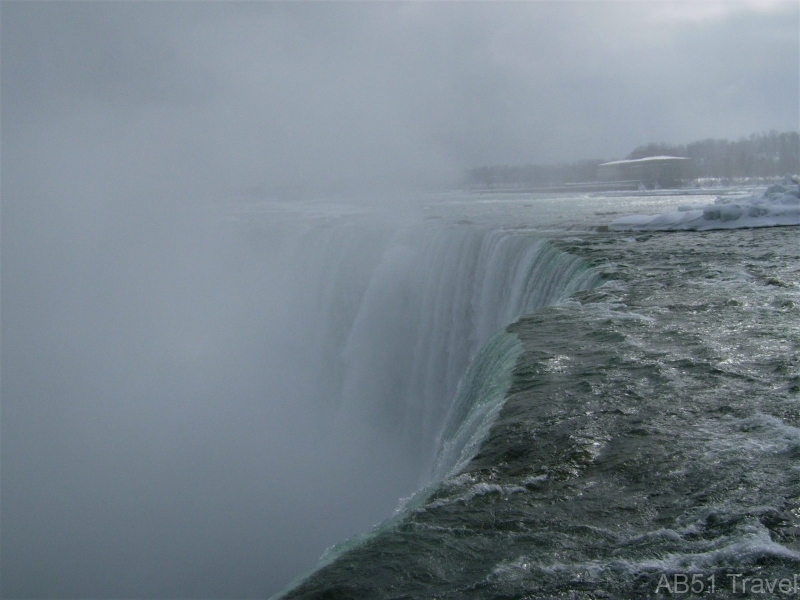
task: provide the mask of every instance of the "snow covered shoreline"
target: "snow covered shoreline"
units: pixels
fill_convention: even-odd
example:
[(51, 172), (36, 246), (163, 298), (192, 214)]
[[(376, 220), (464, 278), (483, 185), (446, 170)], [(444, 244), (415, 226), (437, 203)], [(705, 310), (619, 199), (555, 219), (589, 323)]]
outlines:
[(608, 226), (611, 231), (652, 231), (729, 229), (794, 225), (800, 225), (800, 186), (794, 184), (782, 185), (776, 184), (747, 196), (718, 198), (713, 204), (679, 206), (675, 211), (654, 215), (630, 215), (616, 219)]

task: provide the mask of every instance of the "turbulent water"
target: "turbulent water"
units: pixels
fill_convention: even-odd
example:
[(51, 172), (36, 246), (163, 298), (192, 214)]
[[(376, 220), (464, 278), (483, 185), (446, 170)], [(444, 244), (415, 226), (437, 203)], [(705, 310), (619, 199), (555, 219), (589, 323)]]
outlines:
[[(340, 345), (361, 379), (346, 374), (340, 385), (352, 397), (379, 405), (349, 407), (385, 420), (429, 462), (427, 446), (436, 443), (437, 453), (430, 481), (390, 519), (369, 533), (330, 549), (316, 570), (295, 582), (284, 598), (637, 598), (709, 593), (713, 597), (780, 596), (800, 594), (800, 397), (800, 244), (796, 227), (699, 232), (612, 233), (597, 229), (621, 210), (659, 209), (664, 198), (593, 198), (553, 200), (521, 198), (441, 199), (429, 207), (433, 225), (396, 234), (380, 259), (361, 257), (375, 264), (369, 281), (360, 283), (372, 309), (349, 317), (327, 352)], [(358, 357), (361, 331), (392, 343)], [(378, 366), (402, 369), (387, 378), (370, 379)], [(414, 373), (415, 381), (404, 381), (400, 373)], [(323, 304), (336, 303), (328, 291)]]

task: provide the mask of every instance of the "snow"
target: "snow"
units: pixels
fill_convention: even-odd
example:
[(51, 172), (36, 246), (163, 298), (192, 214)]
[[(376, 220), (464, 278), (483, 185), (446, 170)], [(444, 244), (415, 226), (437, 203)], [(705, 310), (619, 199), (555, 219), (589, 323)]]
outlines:
[(776, 184), (754, 194), (733, 198), (719, 198), (712, 204), (696, 206), (680, 206), (674, 211), (656, 215), (630, 215), (614, 220), (609, 226), (610, 230), (620, 231), (633, 230), (637, 231), (652, 230), (695, 230), (730, 229), (792, 225), (800, 225), (800, 185), (780, 185)]

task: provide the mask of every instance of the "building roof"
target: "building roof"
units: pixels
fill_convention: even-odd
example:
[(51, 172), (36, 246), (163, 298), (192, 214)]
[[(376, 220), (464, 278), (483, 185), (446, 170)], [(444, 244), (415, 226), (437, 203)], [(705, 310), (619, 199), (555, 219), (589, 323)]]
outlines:
[(638, 163), (659, 161), (678, 160), (690, 160), (686, 157), (664, 156), (653, 156), (638, 159), (624, 160), (620, 160), (604, 163), (598, 166), (603, 166)]

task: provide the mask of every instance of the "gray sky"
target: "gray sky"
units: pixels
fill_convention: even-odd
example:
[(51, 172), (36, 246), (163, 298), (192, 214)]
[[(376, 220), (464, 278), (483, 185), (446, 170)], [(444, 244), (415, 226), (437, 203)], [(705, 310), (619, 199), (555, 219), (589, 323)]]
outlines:
[(703, 2), (354, 3), (3, 2), (3, 140), (6, 150), (22, 145), (41, 159), (99, 160), (117, 183), (123, 174), (136, 182), (142, 172), (180, 187), (225, 188), (258, 185), (382, 184), (389, 187), (430, 180), (449, 170), (486, 164), (548, 163), (585, 158), (617, 158), (648, 142), (684, 143), (709, 137), (735, 138), (772, 129), (782, 131), (799, 128), (799, 22), (797, 2)]

